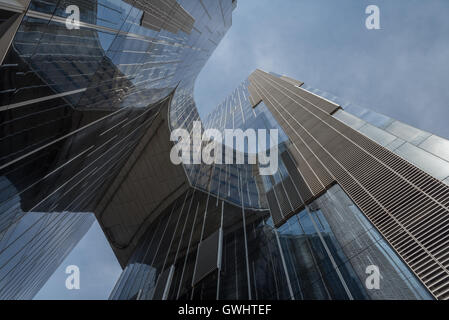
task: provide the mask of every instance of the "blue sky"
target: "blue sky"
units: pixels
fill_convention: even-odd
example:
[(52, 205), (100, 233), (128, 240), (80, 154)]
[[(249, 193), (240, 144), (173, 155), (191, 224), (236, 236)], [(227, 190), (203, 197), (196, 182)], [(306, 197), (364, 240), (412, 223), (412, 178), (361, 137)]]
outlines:
[[(195, 97), (200, 114), (204, 116), (213, 109), (242, 81), (257, 68), (286, 75), (302, 81), (311, 86), (334, 94), (347, 101), (382, 113), (424, 130), (449, 138), (449, 1), (445, 0), (337, 0), (239, 0), (237, 8), (233, 14), (233, 25), (201, 73), (196, 84)], [(99, 226), (95, 224), (37, 296), (40, 299), (107, 299), (120, 273), (120, 268)], [(81, 274), (81, 289), (69, 291), (65, 287), (65, 268), (72, 264), (79, 265)], [(372, 3), (380, 8), (381, 30), (367, 30), (365, 26), (365, 8)]]

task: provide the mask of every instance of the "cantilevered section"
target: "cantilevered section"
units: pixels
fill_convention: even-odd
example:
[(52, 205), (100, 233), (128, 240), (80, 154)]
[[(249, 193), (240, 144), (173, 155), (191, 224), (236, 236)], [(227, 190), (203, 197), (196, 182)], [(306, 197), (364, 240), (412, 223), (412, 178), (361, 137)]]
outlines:
[(125, 163), (95, 209), (96, 216), (110, 243), (121, 265), (125, 266), (147, 228), (169, 205), (187, 190), (189, 183), (183, 167), (173, 165), (170, 159), (170, 151), (174, 144), (170, 140), (170, 131), (168, 123), (168, 111), (170, 98), (166, 98), (162, 105), (151, 126)]

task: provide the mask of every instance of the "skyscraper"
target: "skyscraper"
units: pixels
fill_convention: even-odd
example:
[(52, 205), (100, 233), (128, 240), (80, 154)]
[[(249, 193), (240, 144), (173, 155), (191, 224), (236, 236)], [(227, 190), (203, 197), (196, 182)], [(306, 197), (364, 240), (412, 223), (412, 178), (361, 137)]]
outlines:
[[(161, 114), (166, 119), (169, 102), (175, 99), (180, 107), (170, 109), (171, 119), (182, 122), (183, 117), (198, 117), (192, 97), (195, 78), (231, 24), (231, 13), (236, 1), (194, 1), (100, 0), (96, 1), (18, 0), (0, 0), (0, 74), (0, 147), (1, 202), (0, 221), (0, 298), (31, 298), (43, 284), (92, 223), (94, 213), (123, 265), (135, 246), (129, 243), (137, 240), (152, 210), (160, 207), (160, 201), (178, 188), (177, 181), (168, 182), (159, 176), (160, 169), (146, 171), (140, 178), (144, 179), (157, 174), (151, 185), (163, 184), (150, 196), (146, 195), (145, 207), (126, 207), (132, 203), (123, 204), (123, 210), (109, 211), (109, 194), (127, 171), (159, 126)], [(159, 152), (157, 148), (145, 155), (155, 161)], [(38, 260), (33, 258), (40, 250), (46, 251)]]
[[(111, 299), (443, 299), (449, 298), (447, 246), (449, 177), (448, 141), (373, 112), (339, 103), (337, 99), (291, 78), (257, 70), (202, 122), (204, 129), (278, 129), (277, 147), (266, 151), (278, 154), (278, 170), (270, 176), (261, 174), (262, 164), (173, 164), (170, 155), (176, 142), (170, 139), (174, 130), (182, 128), (194, 133), (195, 121), (200, 120), (192, 95), (196, 77), (232, 23), (236, 0), (108, 0), (88, 1), (0, 1), (2, 41), (9, 49), (2, 53), (0, 93), (1, 144), (0, 171), (0, 298), (31, 298), (86, 231), (95, 215), (124, 271), (111, 294)], [(251, 156), (248, 144), (232, 156), (243, 151), (245, 161)], [(70, 24), (78, 7), (80, 14), (79, 24)]]

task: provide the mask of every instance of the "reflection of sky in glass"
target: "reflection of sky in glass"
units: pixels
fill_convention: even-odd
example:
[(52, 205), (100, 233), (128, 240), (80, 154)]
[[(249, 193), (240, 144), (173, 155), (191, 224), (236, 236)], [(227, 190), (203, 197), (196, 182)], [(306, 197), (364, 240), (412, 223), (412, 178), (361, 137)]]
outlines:
[[(223, 132), (226, 129), (240, 129), (244, 131), (251, 129), (257, 131), (260, 129), (266, 130), (266, 139), (265, 148), (257, 151), (264, 152), (272, 146), (279, 145), (284, 142), (288, 141), (288, 137), (274, 118), (263, 101), (254, 109), (249, 101), (248, 80), (244, 80), (225, 100), (206, 117), (204, 127), (209, 128), (217, 129)], [(278, 140), (276, 145), (274, 139), (270, 132), (271, 129), (276, 129), (278, 134)], [(223, 142), (230, 147), (235, 147), (235, 144), (225, 141)], [(245, 149), (240, 151), (248, 152), (248, 148), (247, 141), (245, 141)], [(256, 140), (263, 137), (257, 134)]]

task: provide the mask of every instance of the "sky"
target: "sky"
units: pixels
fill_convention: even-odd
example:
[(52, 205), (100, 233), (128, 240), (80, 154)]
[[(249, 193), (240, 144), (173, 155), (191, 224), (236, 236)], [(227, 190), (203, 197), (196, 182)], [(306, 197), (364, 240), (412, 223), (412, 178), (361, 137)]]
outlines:
[[(449, 139), (449, 0), (441, 0), (239, 0), (233, 15), (233, 25), (208, 62), (197, 80), (195, 91), (195, 99), (201, 116), (205, 116), (257, 68), (289, 76), (304, 82), (308, 85), (336, 95), (350, 103), (374, 110), (421, 129)], [(97, 222), (37, 295), (35, 299), (107, 299), (121, 272), (120, 268)], [(80, 290), (66, 290), (65, 285), (65, 268), (72, 263), (80, 267)], [(366, 17), (365, 10), (368, 5), (377, 5), (380, 10), (380, 30), (368, 30), (365, 25)]]
[[(120, 266), (116, 259), (112, 250), (104, 235), (97, 221), (95, 222), (87, 233), (43, 287), (34, 299), (39, 300), (101, 300), (108, 299), (110, 294), (122, 271)], [(79, 290), (75, 289), (69, 290), (66, 287), (66, 279), (71, 275), (65, 273), (67, 266), (76, 265), (79, 269), (80, 281)]]

